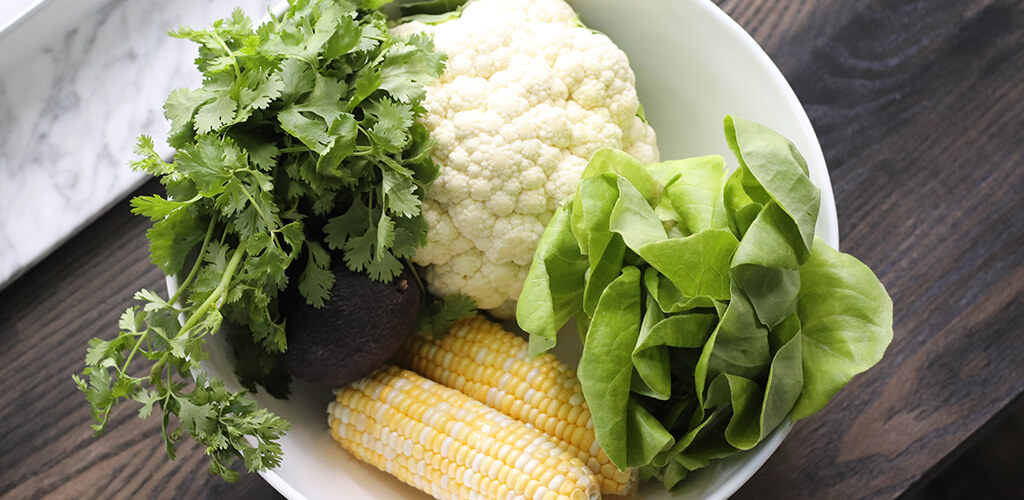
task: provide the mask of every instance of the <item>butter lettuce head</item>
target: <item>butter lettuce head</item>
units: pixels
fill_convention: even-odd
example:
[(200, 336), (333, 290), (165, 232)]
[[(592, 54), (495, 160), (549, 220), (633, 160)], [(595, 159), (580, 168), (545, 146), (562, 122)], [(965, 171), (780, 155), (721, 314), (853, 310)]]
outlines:
[(682, 484), (687, 474), (715, 460), (755, 446), (786, 419), (797, 420), (817, 412), (855, 375), (878, 363), (892, 339), (892, 302), (878, 278), (860, 260), (831, 248), (814, 234), (821, 194), (809, 179), (806, 162), (790, 141), (761, 124), (726, 116), (725, 137), (739, 164), (730, 172), (721, 156), (707, 156), (643, 165), (622, 151), (602, 150), (593, 155), (572, 198), (562, 204), (542, 236), (516, 309), (518, 325), (530, 334), (531, 354), (538, 355), (556, 344), (558, 331), (575, 316), (584, 340), (578, 371), (600, 445), (619, 468), (639, 467), (644, 477), (657, 477), (671, 490)]

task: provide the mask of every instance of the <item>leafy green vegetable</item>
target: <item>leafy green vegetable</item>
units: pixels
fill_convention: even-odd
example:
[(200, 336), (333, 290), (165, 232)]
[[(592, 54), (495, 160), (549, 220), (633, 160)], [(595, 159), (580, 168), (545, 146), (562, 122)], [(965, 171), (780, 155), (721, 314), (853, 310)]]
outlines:
[(881, 284), (871, 271), (856, 259), (832, 249), (813, 236), (821, 194), (808, 178), (807, 165), (790, 141), (757, 123), (726, 117), (725, 136), (740, 165), (729, 175), (721, 157), (705, 156), (643, 166), (621, 151), (601, 150), (592, 157), (575, 194), (544, 232), (517, 308), (518, 324), (529, 333), (534, 356), (555, 344), (557, 331), (574, 315), (585, 339), (577, 370), (601, 446), (618, 467), (639, 467), (643, 478), (658, 477), (670, 491), (680, 485), (687, 475), (712, 461), (755, 446), (785, 420), (803, 418), (819, 410), (850, 378), (878, 363), (892, 337), (892, 303)]
[[(246, 391), (228, 391), (223, 382), (205, 377), (199, 365), (206, 357), (206, 336), (215, 334), (224, 320), (248, 327), (229, 335), (240, 380), (251, 391), (259, 384), (276, 396), (286, 396), (288, 383), (277, 359), (287, 346), (283, 319), (277, 307), (277, 294), (292, 282), (311, 305), (322, 306), (334, 282), (330, 261), (340, 254), (349, 268), (386, 283), (402, 272), (405, 262), (425, 240), (426, 225), (420, 212), (421, 198), (438, 171), (427, 154), (432, 143), (424, 127), (416, 123), (425, 84), (440, 74), (445, 61), (428, 36), (391, 37), (379, 1), (293, 0), (284, 16), (256, 28), (240, 9), (204, 30), (181, 28), (170, 35), (198, 43), (197, 66), (203, 75), (202, 87), (172, 91), (163, 108), (170, 123), (169, 144), (177, 150), (173, 164), (162, 161), (149, 137), (139, 138), (134, 168), (159, 177), (168, 194), (134, 198), (132, 212), (151, 218), (154, 226), (148, 232), (152, 260), (164, 273), (181, 277), (179, 290), (167, 300), (145, 289), (135, 296), (143, 304), (131, 308), (120, 318), (120, 334), (112, 340), (92, 339), (86, 358), (86, 369), (75, 381), (90, 403), (97, 434), (105, 431), (112, 408), (127, 398), (141, 403), (139, 417), (146, 418), (159, 406), (164, 440), (169, 456), (186, 433), (207, 448), (211, 472), (232, 481), (239, 477), (228, 461), (240, 456), (249, 472), (278, 465), (282, 450), (276, 442), (289, 425), (245, 397)], [(430, 316), (439, 325), (471, 306), (458, 299)], [(132, 363), (144, 358), (150, 362), (149, 373), (133, 377)]]
[(882, 285), (867, 266), (849, 255), (836, 251), (817, 238), (809, 259), (799, 271), (803, 285), (798, 296), (798, 314), (801, 325), (803, 356), (804, 388), (793, 410), (793, 419), (800, 419), (815, 413), (853, 376), (870, 368), (881, 358), (892, 337), (892, 302)]
[(641, 301), (640, 271), (634, 267), (628, 266), (622, 269), (622, 273), (605, 288), (598, 304), (598, 310), (615, 308), (617, 314), (595, 315), (590, 324), (580, 360), (578, 373), (593, 419), (597, 437), (610, 460), (617, 464), (625, 464), (627, 460), (627, 446), (623, 438), (626, 434), (627, 415), (632, 370), (631, 353), (638, 337), (642, 314)]
[(557, 210), (547, 226), (555, 229), (544, 232), (538, 244), (544, 251), (538, 252), (531, 266), (531, 271), (524, 285), (525, 292), (521, 294), (521, 300), (533, 301), (529, 306), (517, 307), (516, 316), (518, 324), (534, 334), (530, 336), (529, 347), (531, 354), (543, 352), (553, 346), (558, 329), (583, 308), (584, 273), (587, 269), (587, 263), (582, 259), (576, 241), (572, 236), (570, 223), (572, 205), (564, 205)]

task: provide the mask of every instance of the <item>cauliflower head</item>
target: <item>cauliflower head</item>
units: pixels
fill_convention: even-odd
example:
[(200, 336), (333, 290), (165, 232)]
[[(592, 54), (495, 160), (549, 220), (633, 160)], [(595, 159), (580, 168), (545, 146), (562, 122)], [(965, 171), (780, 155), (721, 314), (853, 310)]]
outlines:
[(440, 296), (461, 292), (475, 300), (478, 306), (506, 317), (512, 314), (538, 242), (558, 203), (574, 192), (591, 154), (603, 147), (620, 148), (646, 164), (659, 160), (654, 131), (640, 116), (634, 76), (625, 53), (606, 36), (582, 26), (572, 8), (562, 0), (478, 0), (468, 4), (459, 17), (433, 26), (415, 22), (395, 27), (398, 32), (431, 31), (436, 47), (448, 55), (448, 64), (442, 77), (427, 87), (423, 123), (437, 143), (431, 153), (441, 172), (424, 199), (423, 212), (430, 229), (425, 246), (417, 250), (414, 262), (422, 267), (431, 292)]

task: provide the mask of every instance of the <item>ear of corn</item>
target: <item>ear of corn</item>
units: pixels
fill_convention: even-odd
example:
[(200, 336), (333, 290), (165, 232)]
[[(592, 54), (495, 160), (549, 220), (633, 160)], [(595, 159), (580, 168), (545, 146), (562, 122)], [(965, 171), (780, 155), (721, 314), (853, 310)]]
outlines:
[(356, 457), (439, 499), (504, 499), (565, 500), (592, 499), (600, 497), (595, 477), (579, 459), (556, 444), (545, 434), (480, 403), (455, 390), (439, 385), (410, 371), (388, 366), (361, 380), (335, 391), (336, 400), (328, 406), (328, 418), (332, 437)]
[(439, 383), (455, 389), (519, 421), (528, 423), (550, 435), (554, 440), (572, 452), (592, 470), (598, 479), (602, 494), (629, 495), (637, 485), (636, 469), (621, 471), (611, 462), (597, 443), (590, 412), (583, 397), (582, 388), (573, 370), (549, 353), (531, 361), (528, 352), (528, 343), (523, 339), (478, 315), (456, 323), (443, 338), (414, 337), (394, 358), (397, 363)]

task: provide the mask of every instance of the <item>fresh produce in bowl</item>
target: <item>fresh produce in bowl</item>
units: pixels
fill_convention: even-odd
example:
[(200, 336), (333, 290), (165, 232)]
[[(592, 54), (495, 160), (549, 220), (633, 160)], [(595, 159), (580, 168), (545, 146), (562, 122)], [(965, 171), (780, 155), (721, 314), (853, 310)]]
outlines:
[[(761, 52), (711, 4), (699, 2), (624, 4), (600, 1), (575, 3), (586, 26), (603, 30), (608, 38), (585, 29), (560, 0), (498, 3), (480, 0), (454, 12), (452, 2), (293, 1), (257, 30), (239, 13), (204, 31), (183, 29), (175, 34), (199, 42), (203, 88), (173, 92), (166, 106), (175, 161), (161, 159), (148, 139), (141, 140), (138, 167), (161, 177), (168, 194), (133, 201), (135, 211), (155, 221), (149, 235), (155, 263), (174, 278), (168, 300), (145, 290), (136, 297), (145, 304), (126, 311), (118, 338), (92, 340), (80, 385), (103, 432), (112, 406), (129, 398), (141, 403), (140, 417), (160, 411), (168, 454), (186, 434), (207, 447), (213, 473), (234, 480), (236, 457), (289, 497), (399, 498), (417, 494), (378, 467), (437, 497), (510, 494), (541, 498), (594, 494), (630, 492), (641, 475), (640, 497), (669, 495), (659, 482), (684, 495), (728, 495), (761, 464), (788, 429), (785, 404), (758, 413), (764, 393), (814, 391), (812, 404), (789, 406), (802, 417), (885, 349), (885, 307), (873, 309), (879, 328), (864, 363), (826, 374), (824, 385), (772, 382), (772, 372), (733, 372), (719, 346), (745, 349), (735, 326), (740, 295), (770, 291), (772, 281), (743, 271), (757, 264), (785, 277), (819, 267), (826, 282), (853, 265), (811, 248), (805, 237), (815, 231), (836, 246), (834, 209), (819, 148), (794, 96)], [(416, 315), (414, 341), (446, 342), (449, 324), (475, 314), (472, 298), (448, 292), (468, 293), (500, 317), (518, 306), (534, 352), (550, 347), (561, 324), (574, 316), (585, 341), (574, 349), (575, 332), (563, 331), (554, 352), (564, 368), (551, 368), (551, 355), (531, 361), (525, 342), (500, 368), (510, 375), (516, 362), (562, 376), (548, 379), (529, 369), (513, 387), (491, 367), (477, 369), (491, 385), (481, 398), (479, 381), (465, 374), (430, 385), (409, 374), (384, 380), (385, 367), (340, 388), (299, 380), (302, 354), (330, 352), (344, 365), (347, 355), (318, 345), (323, 337), (344, 350), (347, 325), (364, 324), (362, 338), (382, 329), (374, 359), (345, 377), (358, 377), (383, 362)], [(717, 205), (716, 192), (657, 165), (651, 127), (659, 132), (663, 158), (722, 153), (724, 141), (708, 137), (729, 111), (771, 124), (808, 156), (801, 178), (821, 189), (821, 213), (790, 213), (789, 194), (757, 175), (746, 154), (724, 196), (726, 227), (719, 213), (702, 229), (682, 206)], [(647, 245), (677, 246), (659, 240), (718, 237), (750, 242), (761, 228), (785, 227), (777, 242), (794, 243), (786, 216), (792, 217), (807, 251), (791, 261), (738, 261), (740, 243), (653, 257)], [(758, 337), (750, 349), (767, 353), (770, 367), (815, 326), (770, 315), (773, 294), (750, 301), (757, 315), (742, 315), (754, 332), (769, 331), (768, 349)], [(407, 290), (434, 290), (414, 304), (374, 311), (402, 327), (367, 320), (360, 293), (332, 270), (339, 262), (359, 279)], [(686, 347), (648, 331), (641, 358), (594, 371), (595, 352), (635, 353), (647, 317), (652, 325), (703, 320), (711, 332)], [(594, 201), (578, 194), (585, 181), (616, 176), (617, 190), (605, 222), (574, 222), (566, 208)], [(705, 256), (720, 265), (717, 291), (693, 297), (658, 266), (705, 266)], [(685, 403), (677, 392), (692, 385), (668, 380), (702, 364), (674, 363), (674, 349), (697, 349), (715, 361)], [(639, 300), (649, 313), (640, 323), (607, 312), (621, 298), (623, 308)], [(351, 303), (335, 319), (310, 321), (334, 298)], [(508, 39), (509, 30), (532, 19), (532, 33), (519, 44)], [(707, 63), (704, 47), (711, 39), (730, 64)], [(792, 287), (779, 286), (777, 313), (790, 312)], [(494, 427), (515, 420), (531, 434), (493, 434)], [(602, 47), (601, 65), (565, 53)], [(490, 7), (494, 23), (481, 33), (470, 20)], [(632, 65), (647, 112), (632, 106)], [(563, 77), (578, 79), (542, 95), (530, 82), (551, 86)], [(509, 70), (489, 86), (463, 80), (502, 74), (506, 54)], [(301, 324), (342, 325), (337, 332), (313, 325), (314, 335), (301, 337)], [(567, 398), (533, 383), (564, 384)], [(675, 203), (681, 185), (700, 199)], [(773, 214), (781, 226), (754, 224), (764, 213)], [(405, 14), (415, 14), (416, 27), (394, 25)], [(147, 376), (138, 376), (133, 361), (149, 360)], [(299, 298), (313, 309), (290, 308), (285, 297)], [(512, 231), (511, 220), (528, 220), (529, 231)], [(492, 349), (485, 346), (476, 362), (489, 364)], [(637, 226), (646, 240), (624, 242)], [(700, 77), (678, 78), (681, 68), (694, 69)], [(544, 449), (551, 462), (525, 458)], [(505, 268), (500, 280), (478, 275)], [(505, 33), (501, 41), (487, 41), (486, 32)], [(504, 452), (499, 439), (519, 436)], [(682, 408), (666, 410), (643, 396)], [(725, 436), (727, 451), (707, 436)], [(466, 431), (478, 419), (496, 423)], [(439, 257), (444, 242), (457, 252)], [(458, 393), (479, 403), (453, 402)]]

